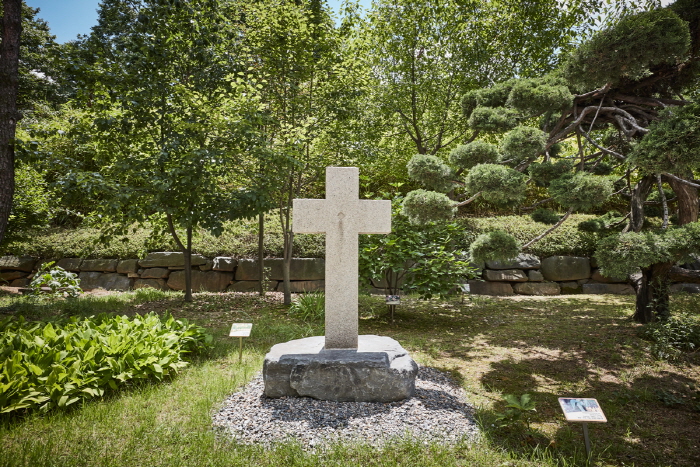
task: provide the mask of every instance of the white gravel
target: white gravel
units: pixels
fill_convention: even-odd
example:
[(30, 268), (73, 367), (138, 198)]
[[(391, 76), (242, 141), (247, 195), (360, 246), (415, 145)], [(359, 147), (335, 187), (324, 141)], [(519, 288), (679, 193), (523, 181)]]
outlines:
[(473, 418), (474, 408), (466, 402), (465, 392), (447, 374), (431, 368), (420, 367), (416, 379), (416, 391), (414, 397), (403, 401), (389, 403), (320, 401), (309, 398), (289, 398), (271, 399), (263, 395), (264, 384), (261, 375), (256, 376), (243, 390), (228, 397), (213, 418), (213, 425), (221, 436), (228, 436), (242, 443), (270, 446), (277, 442), (296, 440), (306, 448), (312, 449), (335, 442), (356, 440), (378, 446), (394, 438), (408, 436), (424, 441), (454, 443), (465, 438), (472, 439), (478, 434), (478, 428)]

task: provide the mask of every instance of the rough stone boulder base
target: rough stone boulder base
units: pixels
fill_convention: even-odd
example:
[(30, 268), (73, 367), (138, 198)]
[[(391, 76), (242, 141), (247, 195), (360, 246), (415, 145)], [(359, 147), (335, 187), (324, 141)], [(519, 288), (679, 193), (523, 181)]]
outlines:
[(539, 282), (544, 281), (544, 278), (541, 272), (537, 270), (529, 270), (528, 273), (528, 280), (532, 282)]
[(2, 256), (0, 259), (0, 270), (17, 270), (26, 272), (30, 272), (32, 271), (37, 260), (35, 258), (27, 256), (17, 257), (19, 256)]
[(590, 278), (591, 274), (590, 263), (589, 259), (585, 257), (561, 256), (551, 256), (543, 260), (541, 266), (540, 270), (546, 280), (551, 281), (574, 281), (576, 280)]
[(343, 402), (389, 402), (401, 400), (411, 397), (415, 389), (415, 378), (418, 368), (416, 364), (398, 342), (388, 337), (369, 335), (359, 336), (357, 349), (324, 349), (324, 336), (317, 336), (274, 345), (265, 358), (263, 372), (265, 384), (265, 395), (272, 398), (287, 397), (311, 397), (316, 399)]
[[(161, 267), (184, 267), (184, 254), (181, 252), (153, 252), (148, 254), (145, 258), (139, 261), (140, 266), (144, 268)], [(191, 254), (191, 266), (198, 266), (206, 264), (207, 260), (205, 257), (197, 254)]]
[(132, 288), (133, 279), (131, 279), (126, 276), (115, 273), (108, 273), (104, 274), (99, 272), (86, 272), (88, 271), (79, 273), (80, 287), (84, 290), (91, 290), (101, 288), (108, 290), (128, 290)]
[[(225, 290), (233, 278), (233, 274), (224, 272), (210, 271), (205, 272), (196, 270), (192, 270), (192, 292), (204, 291), (213, 292), (221, 292)], [(184, 290), (185, 286), (185, 271), (174, 271), (170, 273), (167, 284), (172, 290)]]
[(670, 287), (670, 291), (675, 293), (678, 292), (684, 292), (694, 294), (700, 293), (700, 284), (694, 283), (678, 283), (680, 284), (675, 284)]
[(497, 270), (502, 269), (536, 269), (540, 267), (540, 261), (537, 256), (529, 254), (519, 254), (514, 260), (508, 261), (486, 261), (486, 267), (489, 269), (493, 269)]

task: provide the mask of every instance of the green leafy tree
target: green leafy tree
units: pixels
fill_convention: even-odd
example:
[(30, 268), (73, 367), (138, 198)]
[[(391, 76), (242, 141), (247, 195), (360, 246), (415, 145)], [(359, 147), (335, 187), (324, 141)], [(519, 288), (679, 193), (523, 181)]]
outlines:
[[(668, 315), (668, 270), (696, 245), (690, 241), (684, 249), (666, 239), (688, 236), (698, 220), (698, 185), (693, 174), (697, 170), (698, 110), (681, 96), (696, 89), (700, 22), (700, 8), (695, 1), (681, 0), (667, 8), (658, 8), (624, 15), (619, 21), (600, 30), (570, 53), (555, 71), (541, 78), (511, 80), (464, 94), (461, 106), (469, 126), (501, 140), (497, 148), (486, 141), (468, 143), (455, 149), (451, 161), (456, 167), (434, 163), (422, 172), (410, 171), (424, 156), (417, 156), (409, 164), (409, 174), (443, 193), (420, 193), (420, 198), (431, 202), (405, 204), (405, 209), (413, 221), (436, 220), (458, 206), (464, 206), (479, 198), (499, 208), (521, 204), (530, 184), (546, 189), (547, 197), (523, 209), (530, 210), (550, 201), (567, 211), (563, 216), (546, 215), (552, 226), (519, 248), (525, 250), (562, 224), (572, 212), (598, 210), (614, 193), (628, 200), (628, 214), (613, 222), (614, 214), (583, 228), (600, 228), (601, 235), (614, 234), (601, 242), (597, 255), (603, 273), (613, 275), (641, 268), (642, 274), (637, 284), (636, 321), (645, 322)], [(477, 238), (472, 253), (483, 258), (508, 251), (513, 256), (518, 252), (502, 233)], [(664, 212), (660, 232), (644, 232), (644, 205), (652, 190), (659, 192), (658, 202)], [(663, 184), (668, 184), (676, 196), (678, 227), (669, 227), (669, 210)], [(406, 201), (417, 198), (409, 194)]]
[(103, 200), (98, 209), (117, 227), (146, 222), (169, 231), (185, 258), (186, 300), (191, 300), (191, 273), (192, 231), (200, 227), (220, 234), (224, 220), (253, 216), (268, 206), (265, 194), (266, 182), (254, 176), (256, 158), (265, 156), (258, 143), (256, 127), (260, 122), (258, 102), (255, 98), (255, 80), (246, 71), (237, 25), (228, 20), (237, 16), (234, 4), (212, 0), (193, 0), (176, 2), (146, 1), (128, 3), (133, 10), (101, 11), (101, 19), (136, 13), (135, 21), (104, 43), (97, 34), (90, 44), (97, 48), (95, 65), (104, 77), (104, 81), (95, 81), (89, 96), (96, 128), (95, 137), (99, 152), (100, 170), (83, 183), (103, 186)]
[(337, 122), (349, 118), (348, 107), (354, 98), (356, 67), (343, 42), (344, 31), (336, 27), (324, 3), (318, 0), (296, 2), (278, 0), (267, 2), (254, 2), (245, 10), (244, 41), (248, 49), (250, 71), (260, 81), (259, 94), (265, 119), (259, 128), (268, 149), (279, 158), (274, 165), (260, 166), (260, 170), (275, 188), (272, 193), (283, 231), (284, 245), (284, 304), (292, 304), (289, 283), (289, 268), (291, 264), (294, 234), (291, 223), (291, 208), (293, 198), (321, 194), (317, 187), (323, 182), (325, 166), (340, 163), (340, 157), (328, 148), (328, 133), (334, 129)]

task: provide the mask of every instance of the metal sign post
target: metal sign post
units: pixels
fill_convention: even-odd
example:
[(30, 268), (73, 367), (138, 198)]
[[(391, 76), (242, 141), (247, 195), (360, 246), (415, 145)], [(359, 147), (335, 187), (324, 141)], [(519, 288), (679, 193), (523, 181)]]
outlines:
[(234, 323), (231, 328), (229, 336), (232, 337), (239, 337), (239, 364), (242, 360), (242, 341), (243, 337), (249, 337), (252, 329), (252, 323)]
[(591, 454), (591, 447), (588, 426), (588, 422), (603, 423), (608, 422), (597, 400), (592, 398), (565, 398), (561, 397), (557, 399), (563, 411), (567, 421), (574, 422), (578, 422), (582, 424), (585, 446), (588, 460), (590, 460)]

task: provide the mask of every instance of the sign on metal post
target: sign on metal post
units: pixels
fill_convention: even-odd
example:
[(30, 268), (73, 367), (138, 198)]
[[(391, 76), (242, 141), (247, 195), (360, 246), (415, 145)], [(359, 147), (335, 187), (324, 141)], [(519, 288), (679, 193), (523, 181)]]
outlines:
[(229, 335), (231, 337), (239, 337), (239, 364), (242, 360), (242, 337), (249, 337), (252, 329), (252, 323), (233, 323)]
[(591, 449), (588, 428), (588, 422), (599, 423), (605, 423), (607, 420), (597, 400), (593, 398), (568, 398), (560, 397), (558, 400), (567, 421), (582, 423), (585, 445), (588, 458), (591, 456)]

